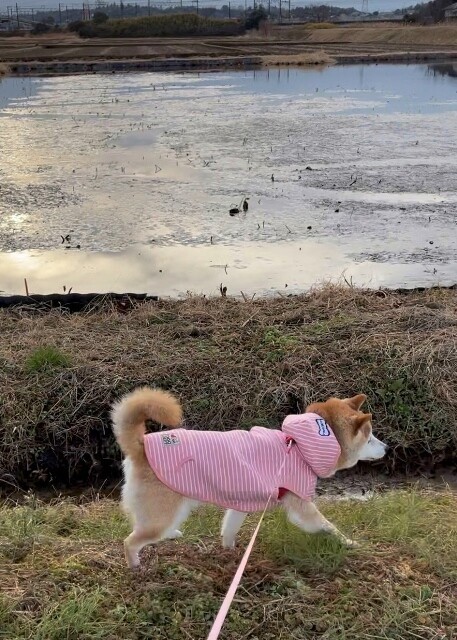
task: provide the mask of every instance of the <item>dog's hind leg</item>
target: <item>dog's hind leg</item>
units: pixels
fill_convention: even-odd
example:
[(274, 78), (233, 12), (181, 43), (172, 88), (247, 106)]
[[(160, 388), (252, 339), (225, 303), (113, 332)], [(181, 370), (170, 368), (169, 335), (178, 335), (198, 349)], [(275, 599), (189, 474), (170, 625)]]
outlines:
[(248, 513), (239, 512), (231, 509), (226, 511), (223, 520), (221, 534), (223, 547), (228, 548), (234, 548), (236, 536)]
[(149, 518), (148, 510), (139, 517), (134, 519), (134, 530), (124, 541), (125, 556), (127, 563), (130, 568), (138, 567), (140, 563), (139, 554), (142, 548), (149, 544), (153, 544), (165, 539), (173, 539), (181, 537), (182, 535), (178, 528), (187, 518), (197, 502), (178, 496), (179, 500), (177, 500), (175, 505), (168, 505), (168, 509), (158, 510), (154, 513), (153, 518)]
[(346, 547), (354, 547), (358, 544), (349, 539), (321, 514), (314, 503), (302, 500), (292, 493), (286, 495), (283, 501), (285, 509), (287, 513), (289, 521), (304, 531), (310, 533), (326, 533), (336, 536)]
[(124, 462), (125, 483), (122, 494), (123, 507), (130, 517), (133, 525), (133, 532), (124, 540), (125, 555), (129, 567), (133, 568), (139, 565), (139, 553), (143, 547), (167, 538), (176, 538), (182, 536), (178, 528), (186, 519), (197, 502), (188, 499), (165, 486), (155, 475), (145, 461), (144, 465), (131, 465), (128, 459)]

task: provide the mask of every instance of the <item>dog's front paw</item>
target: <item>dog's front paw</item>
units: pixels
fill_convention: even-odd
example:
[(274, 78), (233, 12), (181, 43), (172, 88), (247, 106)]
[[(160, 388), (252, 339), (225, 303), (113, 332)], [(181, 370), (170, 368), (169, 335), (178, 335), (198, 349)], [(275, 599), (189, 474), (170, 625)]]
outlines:
[(344, 545), (345, 546), (349, 549), (355, 549), (360, 548), (361, 544), (356, 541), (348, 538), (346, 538), (342, 541)]
[(183, 533), (179, 530), (176, 529), (176, 530), (171, 531), (167, 537), (169, 538), (167, 539), (175, 539), (183, 537)]
[(126, 546), (125, 551), (125, 558), (129, 569), (134, 570), (139, 569), (140, 565), (140, 562), (139, 555), (135, 553), (132, 553)]

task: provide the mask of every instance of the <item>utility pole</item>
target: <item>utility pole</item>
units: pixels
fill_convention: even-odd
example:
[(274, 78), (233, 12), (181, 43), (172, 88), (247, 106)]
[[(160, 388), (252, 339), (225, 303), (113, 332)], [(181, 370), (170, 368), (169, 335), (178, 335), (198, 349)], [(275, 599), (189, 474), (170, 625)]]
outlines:
[(20, 29), (20, 25), (19, 12), (18, 5), (16, 2), (16, 12), (17, 24), (17, 28)]
[(61, 8), (61, 4), (60, 1), (58, 5), (59, 19), (59, 25), (63, 24), (62, 23), (62, 15)]
[(230, 20), (231, 17), (231, 5), (229, 1), (228, 6), (228, 16)]
[(148, 16), (152, 15), (151, 14), (150, 1), (150, 0), (148, 0)]
[(291, 0), (289, 0), (289, 23), (291, 19)]
[(279, 0), (279, 22), (281, 25), (282, 19), (282, 0)]

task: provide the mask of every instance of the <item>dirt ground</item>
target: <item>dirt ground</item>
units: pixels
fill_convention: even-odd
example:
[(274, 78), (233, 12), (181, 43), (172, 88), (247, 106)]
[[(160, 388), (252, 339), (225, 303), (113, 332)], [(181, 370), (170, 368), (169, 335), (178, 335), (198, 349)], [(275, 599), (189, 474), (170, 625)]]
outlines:
[(292, 55), (302, 54), (319, 50), (337, 58), (400, 54), (429, 54), (434, 57), (441, 53), (447, 56), (457, 55), (457, 25), (444, 25), (424, 27), (378, 25), (374, 26), (340, 27), (325, 29), (311, 29), (303, 25), (274, 27), (267, 37), (256, 33), (238, 37), (183, 38), (100, 39), (82, 40), (73, 34), (61, 34), (41, 36), (30, 36), (0, 39), (0, 61), (7, 62), (32, 61), (58, 61), (128, 59), (147, 59), (205, 57)]

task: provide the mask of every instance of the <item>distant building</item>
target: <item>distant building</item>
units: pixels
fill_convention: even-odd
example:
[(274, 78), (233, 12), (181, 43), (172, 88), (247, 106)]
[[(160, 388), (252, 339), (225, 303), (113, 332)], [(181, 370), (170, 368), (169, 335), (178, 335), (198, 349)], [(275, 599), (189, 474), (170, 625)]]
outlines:
[(444, 12), (446, 22), (447, 21), (457, 21), (457, 2), (447, 7)]

